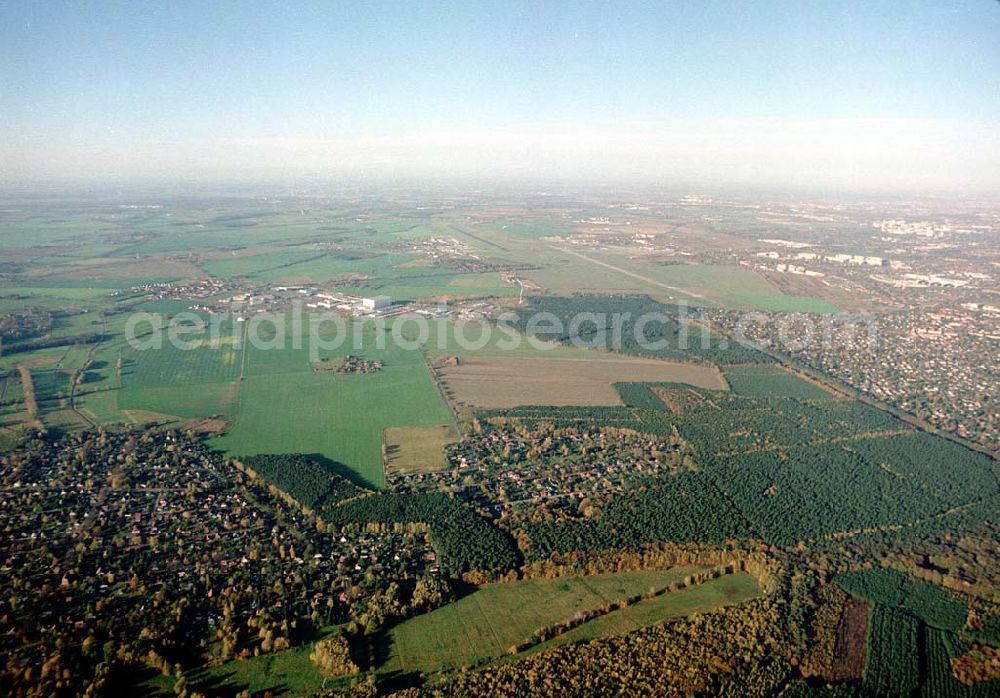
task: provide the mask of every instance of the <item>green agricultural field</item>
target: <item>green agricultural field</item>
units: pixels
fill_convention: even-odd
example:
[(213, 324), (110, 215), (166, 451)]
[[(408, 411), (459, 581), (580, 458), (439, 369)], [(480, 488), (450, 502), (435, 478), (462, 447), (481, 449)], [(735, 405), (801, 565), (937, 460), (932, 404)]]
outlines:
[[(574, 227), (559, 219), (538, 219), (534, 220), (523, 218), (499, 218), (488, 223), (488, 229), (474, 228), (467, 226), (468, 230), (481, 237), (485, 237), (491, 240), (498, 236), (503, 236), (505, 245), (514, 243), (518, 239), (535, 241), (545, 237), (563, 235), (571, 233)], [(466, 229), (459, 222), (458, 229)]]
[(64, 219), (42, 215), (6, 213), (0, 217), (0, 250), (12, 251), (39, 246), (49, 246), (78, 243), (87, 239), (92, 240), (107, 228), (105, 224), (91, 220), (85, 216), (73, 216), (68, 219)]
[(279, 251), (256, 254), (250, 254), (244, 251), (244, 253), (207, 260), (201, 264), (201, 268), (214, 277), (219, 278), (252, 277), (266, 271), (277, 269), (316, 257), (317, 253), (302, 251)]
[(383, 254), (377, 255), (368, 254), (360, 255), (347, 254), (340, 256), (317, 256), (314, 252), (311, 259), (303, 260), (296, 264), (285, 266), (274, 265), (271, 269), (260, 272), (254, 277), (271, 282), (319, 283), (331, 281), (345, 274), (381, 277), (391, 273), (393, 265), (408, 261), (408, 256)]
[(110, 292), (109, 288), (94, 284), (97, 287), (76, 287), (71, 285), (63, 286), (30, 286), (10, 288), (10, 287), (3, 288), (3, 295), (15, 295), (27, 297), (30, 301), (23, 299), (18, 302), (22, 305), (28, 302), (34, 303), (33, 297), (38, 297), (72, 302), (91, 301), (108, 298)]
[(662, 621), (686, 616), (744, 602), (760, 595), (761, 589), (756, 579), (749, 574), (741, 573), (720, 577), (695, 586), (641, 601), (628, 607), (594, 619), (554, 639), (532, 648), (528, 653), (533, 653), (563, 644), (600, 638), (623, 635)]
[(23, 392), (19, 377), (17, 370), (14, 369), (3, 372), (0, 376), (0, 403), (7, 404), (23, 399)]
[(239, 387), (234, 383), (204, 383), (190, 386), (127, 386), (117, 391), (117, 409), (122, 410), (134, 410), (158, 413), (175, 417), (189, 419), (214, 415), (234, 416), (238, 407)]
[(292, 245), (340, 239), (366, 229), (365, 225), (339, 223), (334, 230), (324, 230), (322, 218), (303, 219), (300, 215), (270, 211), (233, 213), (221, 209), (215, 217), (211, 211), (202, 210), (188, 221), (154, 216), (133, 227), (145, 229), (149, 237), (117, 246), (112, 255), (117, 257), (157, 255), (192, 251), (241, 250), (268, 245)]
[(815, 298), (786, 295), (753, 271), (740, 267), (724, 265), (681, 264), (647, 266), (634, 264), (627, 256), (593, 252), (568, 251), (563, 251), (557, 261), (537, 270), (526, 272), (525, 277), (554, 293), (562, 294), (581, 293), (645, 293), (660, 300), (685, 301), (694, 306), (716, 306), (738, 309), (805, 312), (834, 312), (838, 309), (827, 301)]
[(364, 334), (366, 347), (357, 352), (349, 344), (339, 348), (334, 355), (359, 354), (367, 358), (384, 360), (386, 366), (378, 372), (362, 375), (314, 372), (308, 360), (308, 349), (260, 349), (248, 348), (246, 375), (241, 383), (234, 425), (230, 432), (214, 441), (215, 446), (235, 456), (265, 453), (296, 453), (316, 454), (348, 466), (372, 485), (383, 486), (382, 431), (388, 427), (453, 424), (453, 418), (430, 374), (420, 352), (401, 348), (388, 341), (384, 350), (374, 347), (374, 333), (369, 332)]
[(82, 369), (89, 357), (91, 352), (91, 347), (84, 345), (77, 345), (64, 348), (64, 353), (57, 363), (57, 368), (67, 370), (71, 370)]
[(754, 397), (787, 397), (803, 399), (833, 399), (834, 395), (815, 384), (792, 374), (779, 366), (732, 366), (724, 368), (723, 373), (733, 392)]
[[(384, 370), (366, 376), (321, 373), (312, 370), (308, 337), (300, 335), (301, 342), (294, 342), (291, 320), (280, 316), (253, 322), (263, 345), (238, 344), (227, 326), (217, 340), (200, 339), (198, 333), (186, 338), (199, 346), (182, 350), (163, 340), (161, 348), (139, 351), (123, 345), (123, 386), (115, 391), (114, 404), (108, 398), (93, 399), (95, 421), (145, 421), (145, 417), (188, 419), (220, 414), (234, 420), (232, 431), (214, 442), (218, 447), (233, 455), (294, 452), (315, 453), (350, 467), (371, 484), (382, 485), (382, 432), (384, 428), (444, 424), (453, 427), (453, 419), (434, 382), (419, 351), (395, 347), (388, 336), (385, 349), (377, 348), (375, 331), (370, 327), (359, 334), (362, 349), (354, 349), (351, 339), (333, 353), (340, 356), (355, 352), (386, 362)], [(114, 360), (105, 357), (95, 379), (99, 384), (114, 381)], [(306, 322), (301, 335), (309, 334)], [(276, 326), (285, 334), (278, 336)]]
[(86, 394), (76, 399), (77, 409), (86, 417), (96, 424), (116, 424), (129, 422), (127, 415), (119, 410), (116, 392), (112, 390), (105, 390)]
[(7, 448), (15, 443), (21, 432), (21, 428), (29, 423), (31, 419), (27, 412), (23, 402), (24, 394), (17, 370), (9, 370), (0, 380), (0, 423), (0, 448)]
[(828, 313), (837, 311), (836, 307), (822, 299), (785, 295), (753, 271), (740, 267), (721, 265), (665, 265), (653, 267), (643, 267), (639, 272), (658, 282), (677, 287), (724, 307), (741, 308), (775, 311)]
[[(352, 294), (387, 294), (399, 299), (422, 299), (442, 296), (459, 297), (499, 295), (504, 296), (515, 295), (518, 289), (502, 282), (499, 273), (463, 273), (434, 265), (423, 257), (407, 253), (377, 254), (365, 249), (332, 251), (311, 244), (307, 247), (234, 250), (226, 256), (222, 253), (200, 265), (207, 273), (220, 278), (245, 277), (262, 282), (336, 284), (350, 278), (352, 282)], [(384, 242), (393, 242), (390, 235)]]
[(47, 429), (59, 432), (72, 431), (84, 429), (90, 426), (88, 422), (76, 411), (55, 406), (51, 407), (43, 406), (42, 411), (42, 420)]
[(10, 353), (0, 358), (0, 366), (7, 370), (13, 370), (19, 364), (25, 364), (31, 367), (43, 367), (50, 368), (57, 365), (59, 361), (65, 354), (67, 350), (67, 346), (59, 346), (35, 350), (30, 352)]
[[(365, 295), (388, 295), (399, 300), (422, 300), (444, 298), (451, 300), (492, 296), (504, 297), (517, 296), (518, 288), (499, 284), (491, 286), (488, 279), (483, 279), (484, 284), (480, 285), (468, 282), (466, 276), (454, 276), (450, 277), (437, 277), (415, 278), (397, 280), (373, 281), (356, 287), (356, 292)], [(460, 280), (465, 283), (452, 283)]]
[(51, 400), (68, 395), (70, 388), (70, 372), (47, 367), (32, 369), (32, 378), (36, 396), (39, 401)]
[[(569, 294), (578, 292), (590, 294), (643, 293), (669, 295), (666, 290), (646, 281), (615, 270), (572, 257), (568, 257), (545, 268), (525, 272), (524, 277), (552, 293), (561, 294)], [(679, 292), (678, 297), (696, 300)]]
[(220, 328), (219, 336), (215, 337), (209, 331), (193, 331), (189, 334), (178, 335), (184, 344), (170, 342), (167, 331), (160, 331), (142, 339), (142, 345), (149, 348), (135, 348), (128, 345), (123, 345), (123, 382), (126, 387), (142, 387), (190, 385), (225, 382), (234, 380), (240, 374), (242, 355), (239, 331), (227, 325)]
[(470, 595), (430, 613), (412, 618), (391, 630), (387, 638), (389, 655), (379, 671), (407, 673), (417, 671), (429, 672), (458, 667), (505, 655), (510, 647), (526, 640), (538, 629), (572, 618), (577, 611), (592, 609), (681, 580), (700, 569), (688, 567), (662, 571), (650, 570), (618, 574), (548, 580), (531, 580), (485, 586)]
[(470, 293), (480, 294), (486, 292), (500, 291), (499, 295), (517, 295), (518, 287), (503, 282), (499, 272), (490, 272), (488, 273), (479, 273), (459, 274), (450, 279), (449, 286), (456, 288), (457, 293), (459, 288), (466, 290)]

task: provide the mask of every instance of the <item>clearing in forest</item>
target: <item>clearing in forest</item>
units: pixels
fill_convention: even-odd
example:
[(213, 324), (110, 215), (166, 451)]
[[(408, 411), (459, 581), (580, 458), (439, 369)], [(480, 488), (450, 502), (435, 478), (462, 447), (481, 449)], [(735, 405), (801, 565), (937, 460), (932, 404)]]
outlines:
[(870, 606), (866, 603), (851, 598), (845, 606), (836, 630), (836, 639), (831, 675), (829, 679), (833, 682), (854, 681), (862, 679), (865, 664)]
[(444, 447), (460, 438), (453, 424), (389, 427), (384, 430), (383, 437), (386, 473), (397, 473), (428, 472), (447, 468), (448, 464), (445, 455)]

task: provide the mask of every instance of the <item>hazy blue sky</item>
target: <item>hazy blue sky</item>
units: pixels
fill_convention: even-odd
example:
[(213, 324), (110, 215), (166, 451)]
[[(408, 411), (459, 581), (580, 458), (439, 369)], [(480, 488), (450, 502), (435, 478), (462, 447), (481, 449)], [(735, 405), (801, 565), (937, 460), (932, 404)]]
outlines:
[(449, 4), (411, 2), (200, 2), (0, 2), (0, 179), (95, 178), (401, 177), (558, 178), (603, 181), (690, 182), (859, 188), (1000, 189), (1000, 3), (995, 0), (810, 1), (595, 3), (464, 2)]

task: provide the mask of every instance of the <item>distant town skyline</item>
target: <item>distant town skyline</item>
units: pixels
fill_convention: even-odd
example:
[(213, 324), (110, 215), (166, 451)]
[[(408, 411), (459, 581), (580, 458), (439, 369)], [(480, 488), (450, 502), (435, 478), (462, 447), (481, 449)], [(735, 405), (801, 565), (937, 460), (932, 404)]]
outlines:
[(39, 181), (217, 181), (329, 179), (371, 181), (551, 181), (610, 184), (757, 186), (857, 191), (977, 193), (1000, 189), (1000, 3), (988, 0), (900, 0), (878, 3), (770, 0), (763, 2), (535, 3), (297, 3), (176, 3), (155, 6), (121, 2), (6, 3), (0, 13), (0, 184)]

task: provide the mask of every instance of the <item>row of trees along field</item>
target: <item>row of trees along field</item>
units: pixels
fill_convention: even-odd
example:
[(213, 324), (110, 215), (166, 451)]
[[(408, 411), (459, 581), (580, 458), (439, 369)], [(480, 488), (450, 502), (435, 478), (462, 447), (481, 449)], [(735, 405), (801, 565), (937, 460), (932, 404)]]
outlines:
[(482, 695), (642, 695), (657, 696), (680, 695), (772, 695), (790, 679), (791, 667), (778, 657), (785, 642), (777, 609), (770, 600), (764, 599), (651, 627), (622, 636), (555, 647), (517, 662), (499, 665), (476, 672), (461, 672), (445, 684), (425, 688), (415, 695), (477, 696)]
[(12, 343), (8, 343), (3, 346), (3, 354), (8, 355), (29, 352), (44, 349), (65, 346), (95, 344), (110, 338), (109, 336), (98, 333), (84, 333), (83, 334), (56, 336), (49, 336)]

